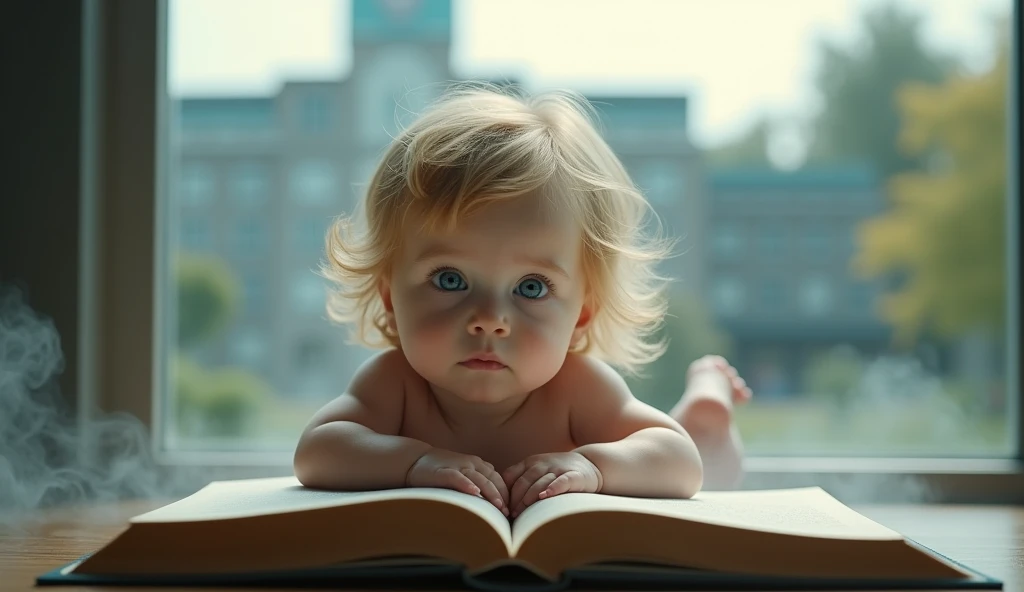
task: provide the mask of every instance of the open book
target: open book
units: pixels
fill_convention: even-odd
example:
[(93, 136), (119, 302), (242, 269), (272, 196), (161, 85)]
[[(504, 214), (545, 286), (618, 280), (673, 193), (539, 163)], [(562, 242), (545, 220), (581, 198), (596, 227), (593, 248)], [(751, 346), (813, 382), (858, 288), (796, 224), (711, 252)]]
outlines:
[(626, 586), (634, 588), (708, 584), (720, 588), (776, 587), (1001, 588), (1001, 583), (954, 562), (857, 513), (819, 488), (701, 493), (691, 500), (642, 499), (596, 494), (570, 493), (543, 500), (528, 508), (512, 523), (484, 499), (445, 489), (419, 488), (363, 492), (332, 492), (305, 488), (293, 477), (214, 482), (189, 497), (131, 519), (127, 529), (99, 551), (39, 577), (37, 584), (125, 584), (172, 583), (179, 585), (256, 584), (357, 586), (384, 582), (411, 587), (438, 580), (481, 589), (591, 587)]

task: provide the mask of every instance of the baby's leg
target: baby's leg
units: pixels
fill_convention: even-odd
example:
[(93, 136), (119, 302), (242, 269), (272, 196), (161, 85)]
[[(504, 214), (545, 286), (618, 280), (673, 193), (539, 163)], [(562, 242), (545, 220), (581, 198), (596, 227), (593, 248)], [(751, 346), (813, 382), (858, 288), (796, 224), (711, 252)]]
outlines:
[(704, 489), (711, 490), (732, 489), (740, 483), (743, 473), (743, 443), (733, 417), (734, 405), (745, 400), (744, 394), (736, 394), (731, 378), (725, 372), (712, 368), (695, 372), (689, 379), (686, 391), (674, 408), (669, 413), (692, 437), (700, 453), (704, 468)]

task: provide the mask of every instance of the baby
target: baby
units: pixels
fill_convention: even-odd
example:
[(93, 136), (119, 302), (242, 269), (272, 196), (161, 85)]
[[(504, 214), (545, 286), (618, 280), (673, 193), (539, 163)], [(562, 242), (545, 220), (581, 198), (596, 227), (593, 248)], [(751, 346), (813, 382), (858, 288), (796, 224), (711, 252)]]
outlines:
[(631, 373), (663, 353), (665, 345), (651, 340), (666, 311), (665, 281), (653, 267), (671, 253), (671, 241), (643, 231), (651, 207), (595, 128), (589, 103), (571, 92), (554, 92), (532, 97), (475, 85), (448, 92), (391, 143), (367, 187), (360, 225), (341, 217), (329, 233), (325, 274), (338, 285), (327, 306), (333, 320), (352, 323), (362, 344), (387, 348), (360, 366), (346, 392), (316, 413), (300, 437), (294, 457), (295, 476), (307, 487), (348, 490), (423, 487), (449, 488), (484, 498), (512, 518), (536, 501), (568, 492), (597, 492), (628, 496), (688, 498), (703, 487), (732, 487), (741, 475), (741, 443), (733, 421), (733, 405), (750, 399), (750, 391), (725, 359), (710, 355), (689, 365), (687, 390), (669, 415), (635, 399), (617, 370)]

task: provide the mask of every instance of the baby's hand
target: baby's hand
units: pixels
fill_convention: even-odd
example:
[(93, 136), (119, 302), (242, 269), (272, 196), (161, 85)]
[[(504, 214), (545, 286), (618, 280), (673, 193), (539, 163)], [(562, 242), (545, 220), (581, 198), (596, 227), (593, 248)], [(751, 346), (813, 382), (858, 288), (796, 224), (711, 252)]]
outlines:
[(511, 517), (515, 517), (536, 501), (568, 492), (600, 492), (603, 481), (601, 473), (591, 461), (577, 452), (565, 452), (534, 455), (506, 469), (502, 476), (510, 491), (509, 505), (512, 509)]
[(406, 487), (433, 487), (453, 489), (488, 500), (508, 517), (509, 495), (504, 482), (492, 465), (477, 457), (436, 448), (432, 448), (412, 465), (406, 477)]

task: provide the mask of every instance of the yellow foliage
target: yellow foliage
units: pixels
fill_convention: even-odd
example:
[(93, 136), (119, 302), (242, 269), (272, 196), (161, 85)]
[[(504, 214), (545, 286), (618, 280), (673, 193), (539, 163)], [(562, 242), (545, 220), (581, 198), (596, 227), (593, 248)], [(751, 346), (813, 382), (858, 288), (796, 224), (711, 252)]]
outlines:
[(853, 262), (854, 272), (869, 279), (895, 272), (906, 274), (906, 282), (883, 299), (880, 314), (895, 327), (898, 342), (909, 344), (926, 331), (950, 338), (980, 325), (1001, 330), (1005, 317), (1006, 246), (1005, 241), (1007, 92), (1008, 54), (1004, 46), (992, 69), (980, 75), (954, 77), (939, 86), (907, 85), (896, 96), (902, 117), (899, 146), (906, 154), (927, 156), (932, 165), (926, 170), (895, 175), (888, 183), (890, 208), (878, 217), (864, 221), (858, 233), (859, 251)]

